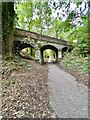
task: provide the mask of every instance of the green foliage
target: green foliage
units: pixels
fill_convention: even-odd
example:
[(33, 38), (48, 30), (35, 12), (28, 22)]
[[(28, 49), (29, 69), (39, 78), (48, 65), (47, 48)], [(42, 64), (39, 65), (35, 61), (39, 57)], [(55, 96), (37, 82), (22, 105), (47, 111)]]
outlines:
[(35, 55), (35, 49), (33, 48), (25, 48), (21, 50), (21, 53), (27, 56), (31, 56), (34, 57)]
[(3, 84), (5, 87), (6, 88), (10, 86), (14, 86), (15, 82), (16, 84), (16, 80), (17, 79), (13, 78), (8, 80), (4, 82), (3, 83)]
[[(68, 36), (69, 43), (70, 42), (75, 46), (75, 50), (74, 48), (75, 52), (77, 52), (78, 55), (82, 54), (80, 55), (85, 56), (83, 55), (87, 56), (88, 54), (88, 28), (87, 30), (88, 26), (88, 22), (87, 19), (82, 19), (82, 25), (73, 30), (72, 31)], [(74, 44), (74, 40), (77, 40), (76, 44), (75, 42)]]
[[(35, 3), (31, 1), (32, 2), (29, 2), (25, 1), (27, 2), (17, 4), (16, 6), (15, 4), (15, 10), (17, 14), (17, 16), (16, 23), (17, 21), (17, 26), (21, 28), (26, 29), (33, 31), (37, 30), (39, 31), (38, 32), (42, 33), (40, 32), (44, 32), (41, 30), (46, 29), (44, 27), (45, 25), (49, 26), (50, 25), (48, 21), (50, 21), (50, 17), (51, 11), (50, 7), (48, 6), (48, 2), (37, 2)], [(37, 29), (41, 29), (39, 30)]]
[(47, 62), (47, 60), (55, 61), (55, 57), (56, 55), (54, 51), (49, 49), (48, 49), (44, 51), (44, 58)]
[(22, 28), (25, 29), (31, 30), (32, 29), (33, 19), (32, 21), (33, 13), (33, 3), (31, 2), (29, 2), (25, 1), (27, 2), (16, 4), (15, 6), (15, 10), (17, 15), (17, 19), (19, 19), (15, 21), (17, 21), (17, 26)]
[(61, 65), (70, 69), (70, 68), (76, 70), (80, 73), (82, 74), (85, 73), (83, 74), (88, 74), (89, 66), (90, 62), (89, 64), (88, 57), (84, 57), (84, 58), (81, 56), (79, 56), (72, 53), (74, 52), (71, 53), (67, 53), (61, 62)]
[[(80, 7), (82, 3), (83, 2), (75, 2), (76, 7), (77, 6), (74, 10), (70, 10), (70, 6), (71, 2), (62, 2), (57, 4), (53, 2), (52, 3), (54, 4), (50, 4), (50, 2), (44, 2), (42, 1), (38, 2), (26, 1), (24, 2), (19, 2), (19, 3), (15, 5), (15, 9), (17, 16), (17, 26), (23, 28), (23, 29), (27, 29), (32, 31), (37, 32), (41, 34), (50, 35), (48, 36), (56, 37), (61, 39), (68, 40), (75, 48), (74, 50), (75, 54), (81, 55), (83, 56), (87, 56), (88, 46), (88, 40), (87, 36), (88, 36), (87, 28), (88, 24), (87, 15), (85, 15), (84, 10), (82, 11), (84, 12), (78, 11), (82, 13), (79, 14), (77, 10), (77, 12), (76, 13), (76, 9)], [(60, 7), (63, 11), (64, 6), (66, 9), (64, 10), (67, 15), (67, 19), (63, 20), (58, 16), (59, 14), (59, 12), (57, 16), (58, 17), (53, 17), (52, 12), (53, 14), (53, 10), (57, 11), (56, 10)], [(77, 18), (78, 14), (81, 21), (77, 24), (73, 24), (73, 20), (75, 20)], [(84, 6), (85, 8), (86, 10), (86, 1)], [(74, 40), (77, 40), (77, 43), (74, 43)], [(63, 14), (62, 12), (61, 14)]]

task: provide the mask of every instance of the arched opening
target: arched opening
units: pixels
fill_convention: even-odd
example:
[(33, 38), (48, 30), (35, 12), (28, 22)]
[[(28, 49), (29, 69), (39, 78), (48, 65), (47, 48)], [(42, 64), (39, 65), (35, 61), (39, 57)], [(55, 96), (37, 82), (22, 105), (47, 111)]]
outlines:
[(71, 52), (73, 48), (74, 47), (69, 48), (71, 47), (66, 47), (62, 48), (62, 59), (67, 52)]
[(41, 63), (42, 65), (45, 61), (46, 62), (47, 59), (47, 62), (52, 60), (52, 62), (58, 62), (58, 49), (55, 47), (51, 45), (46, 45), (40, 48), (41, 56)]
[(30, 44), (25, 43), (20, 41), (14, 41), (13, 48), (14, 55), (15, 54), (20, 55), (22, 57), (27, 58), (31, 58), (31, 59), (35, 57), (35, 51), (34, 47)]
[(24, 58), (34, 60), (35, 56), (35, 49), (32, 48), (32, 47), (28, 47), (23, 49), (20, 51), (20, 56)]
[(55, 62), (56, 60), (56, 55), (55, 51), (54, 51), (50, 49), (45, 49), (47, 50), (44, 50), (43, 54), (44, 58), (44, 62), (49, 62), (47, 63), (51, 62)]

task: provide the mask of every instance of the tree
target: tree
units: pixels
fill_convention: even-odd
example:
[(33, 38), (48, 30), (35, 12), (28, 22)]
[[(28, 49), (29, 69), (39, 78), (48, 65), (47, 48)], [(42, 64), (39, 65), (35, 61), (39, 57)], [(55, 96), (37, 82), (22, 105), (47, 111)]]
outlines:
[[(48, 4), (48, 2), (37, 2), (35, 3), (31, 1), (32, 2), (27, 2), (27, 1), (23, 3), (22, 2), (17, 4), (15, 4), (15, 9), (17, 16), (17, 21), (16, 19), (17, 23), (17, 27), (19, 27), (23, 29), (26, 29), (31, 31), (38, 32), (42, 34), (45, 29), (50, 25), (50, 18), (51, 10)], [(46, 28), (45, 27), (46, 25)]]
[(17, 3), (15, 3), (15, 11), (17, 15), (16, 20), (16, 26), (22, 28), (23, 29), (30, 30), (28, 31), (32, 30), (33, 22), (33, 11), (34, 7), (33, 2), (29, 2), (25, 1), (23, 4), (23, 2)]
[(14, 2), (2, 2), (2, 28), (3, 42), (2, 47), (3, 57), (8, 58), (12, 58), (13, 54), (12, 56), (12, 50), (13, 40), (14, 26), (13, 28), (14, 24), (14, 19), (15, 15), (14, 6)]
[(0, 1), (0, 56), (2, 53), (2, 11), (1, 13), (2, 9), (2, 3)]
[[(80, 51), (86, 50), (87, 44), (86, 45), (87, 39), (86, 41), (88, 35), (86, 30), (88, 21), (87, 20), (87, 15), (88, 3), (87, 1), (77, 2), (73, 0), (71, 1), (67, 1), (59, 2), (59, 0), (56, 1), (56, 2), (49, 0), (49, 2), (42, 2), (44, 1), (33, 3), (35, 2), (25, 2), (19, 3), (15, 6), (17, 6), (16, 12), (18, 16), (19, 19), (17, 21), (21, 28), (25, 29), (26, 25), (27, 25), (27, 29), (36, 32), (40, 32), (38, 33), (43, 34), (55, 37), (62, 39), (67, 40), (72, 44), (75, 46), (76, 45), (72, 42), (75, 40), (79, 41), (77, 43), (78, 50), (80, 55), (81, 53)], [(85, 34), (82, 33), (84, 32)], [(84, 31), (85, 29), (85, 33)], [(73, 6), (75, 7), (72, 7)]]
[[(79, 54), (80, 54), (84, 56), (86, 56), (86, 55), (88, 52), (88, 28), (87, 30), (88, 26), (88, 22), (87, 18), (83, 18), (82, 21), (82, 25), (78, 27), (77, 28), (72, 30), (72, 31), (68, 36), (68, 40), (76, 47), (75, 50), (79, 56)], [(73, 42), (76, 40), (76, 43)]]
[[(49, 2), (40, 2), (36, 4), (36, 8), (37, 12), (36, 11), (37, 19), (35, 19), (39, 21), (38, 27), (40, 28), (40, 34), (43, 34), (45, 32), (45, 28), (47, 30), (50, 25), (51, 15), (50, 17), (51, 13), (51, 9), (48, 3)], [(36, 24), (36, 26), (37, 26), (37, 25)]]

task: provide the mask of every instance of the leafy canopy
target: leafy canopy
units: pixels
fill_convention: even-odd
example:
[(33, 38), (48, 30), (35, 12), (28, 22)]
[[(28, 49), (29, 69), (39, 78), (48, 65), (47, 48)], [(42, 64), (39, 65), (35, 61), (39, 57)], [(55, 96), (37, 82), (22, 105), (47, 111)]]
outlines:
[[(16, 23), (16, 27), (17, 27), (28, 30), (40, 33), (41, 34), (50, 35), (48, 36), (56, 37), (62, 39), (67, 40), (72, 44), (75, 46), (76, 44), (79, 54), (82, 54), (82, 51), (87, 51), (88, 48), (87, 43), (87, 39), (88, 33), (87, 29), (88, 23), (88, 12), (89, 2), (85, 1), (83, 1), (79, 2), (74, 0), (70, 1), (65, 1), (61, 2), (58, 0), (55, 2), (51, 0), (50, 0), (46, 2), (42, 1), (36, 2), (31, 1), (19, 2), (16, 4), (15, 5), (15, 9), (17, 16)], [(73, 41), (77, 41), (76, 43)]]

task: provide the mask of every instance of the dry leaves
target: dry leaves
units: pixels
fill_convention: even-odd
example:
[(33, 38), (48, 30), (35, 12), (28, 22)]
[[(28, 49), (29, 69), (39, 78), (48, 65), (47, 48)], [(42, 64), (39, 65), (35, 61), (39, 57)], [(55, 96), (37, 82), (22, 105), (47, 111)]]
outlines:
[(23, 67), (18, 67), (18, 69), (10, 72), (9, 73), (7, 76), (6, 68), (3, 68), (3, 78), (2, 76), (3, 96), (2, 113), (3, 116), (6, 117), (15, 117), (22, 118), (20, 117), (38, 118), (49, 118), (51, 114), (51, 110), (49, 108), (49, 100), (48, 87), (47, 82), (48, 70), (47, 65), (44, 65), (42, 66), (32, 61), (28, 62), (27, 68), (23, 69)]

